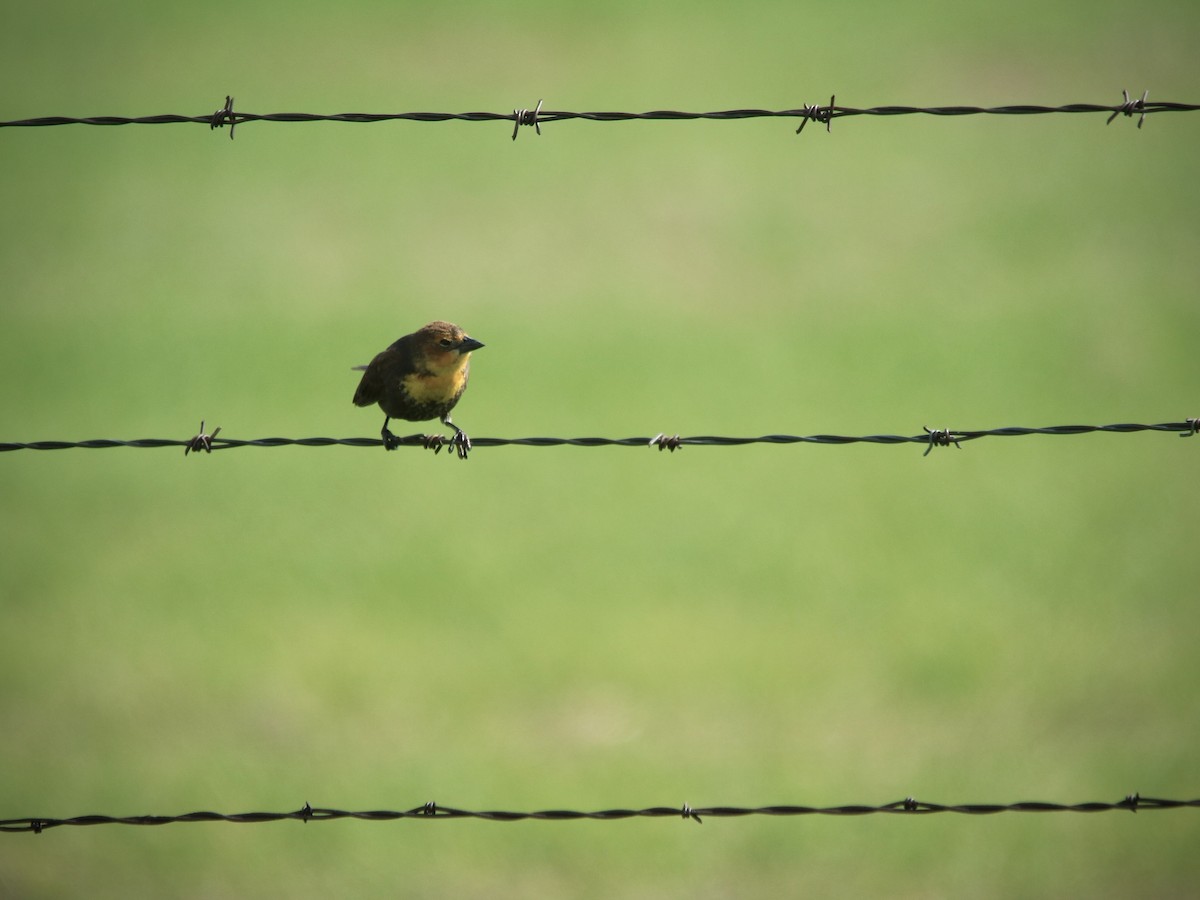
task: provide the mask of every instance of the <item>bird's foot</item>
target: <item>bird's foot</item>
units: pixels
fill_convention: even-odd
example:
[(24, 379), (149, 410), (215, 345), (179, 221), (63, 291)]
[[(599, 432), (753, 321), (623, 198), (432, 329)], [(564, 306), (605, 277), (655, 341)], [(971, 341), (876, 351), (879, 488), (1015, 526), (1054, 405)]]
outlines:
[(472, 448), (472, 443), (468, 435), (460, 429), (455, 426), (455, 435), (450, 440), (456, 451), (459, 459), (467, 460), (469, 452)]
[(385, 426), (381, 432), (383, 443), (385, 450), (392, 451), (401, 445), (401, 439), (395, 435)]

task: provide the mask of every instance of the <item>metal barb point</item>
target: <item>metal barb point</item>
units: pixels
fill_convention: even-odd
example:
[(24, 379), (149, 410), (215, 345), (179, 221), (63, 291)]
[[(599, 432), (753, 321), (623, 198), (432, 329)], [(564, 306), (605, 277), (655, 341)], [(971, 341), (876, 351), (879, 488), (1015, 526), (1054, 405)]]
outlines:
[(829, 106), (824, 108), (819, 105), (805, 105), (803, 108), (803, 116), (800, 126), (796, 129), (796, 134), (800, 134), (810, 119), (826, 124), (827, 133), (831, 133), (831, 123), (833, 115), (835, 100), (835, 95), (831, 95)]
[(923, 456), (927, 456), (935, 446), (948, 446), (952, 443), (956, 448), (961, 449), (959, 441), (955, 439), (949, 429), (931, 429), (926, 426), (922, 426), (928, 435), (928, 446)]
[(535, 129), (536, 134), (540, 136), (540, 122), (539, 117), (542, 106), (543, 101), (541, 98), (532, 111), (528, 109), (514, 109), (513, 113), (514, 123), (514, 129), (511, 140), (515, 141), (517, 137), (519, 129), (522, 125), (528, 126), (532, 125)]
[(421, 814), (428, 816), (436, 816), (437, 812), (437, 804), (433, 801), (427, 801), (421, 809)]
[(1126, 796), (1123, 802), (1130, 808), (1130, 810), (1136, 814), (1140, 801), (1140, 793), (1135, 792), (1134, 794)]
[(233, 139), (236, 122), (236, 115), (233, 109), (234, 97), (227, 95), (224, 107), (215, 111), (210, 122), (210, 130), (222, 127), (227, 121), (230, 127), (229, 134), (231, 140)]
[(683, 819), (691, 819), (695, 821), (699, 824), (703, 824), (700, 816), (686, 803), (682, 804), (681, 815)]
[(306, 801), (305, 805), (300, 811), (300, 815), (303, 822), (305, 825), (313, 817), (313, 809), (308, 801)]
[(1180, 437), (1191, 437), (1200, 432), (1200, 418), (1189, 418), (1185, 420), (1189, 428), (1189, 431), (1179, 434)]
[(915, 798), (909, 796), (904, 799), (903, 804), (903, 810), (911, 812), (917, 810), (919, 804)]
[(1123, 102), (1109, 117), (1106, 121), (1106, 125), (1110, 124), (1119, 115), (1123, 114), (1127, 117), (1131, 117), (1135, 112), (1140, 113), (1136, 128), (1141, 129), (1144, 122), (1146, 113), (1145, 106), (1148, 95), (1148, 89), (1143, 92), (1141, 98), (1135, 100), (1130, 98), (1128, 91), (1122, 88)]
[(665, 449), (672, 453), (683, 445), (683, 440), (679, 434), (668, 436), (664, 433), (660, 433), (650, 440), (648, 446), (657, 448), (660, 452)]
[(202, 450), (208, 453), (212, 453), (212, 442), (220, 432), (221, 428), (217, 428), (210, 434), (205, 433), (205, 421), (202, 420), (198, 434), (192, 437), (185, 448), (185, 456), (194, 451), (198, 452)]

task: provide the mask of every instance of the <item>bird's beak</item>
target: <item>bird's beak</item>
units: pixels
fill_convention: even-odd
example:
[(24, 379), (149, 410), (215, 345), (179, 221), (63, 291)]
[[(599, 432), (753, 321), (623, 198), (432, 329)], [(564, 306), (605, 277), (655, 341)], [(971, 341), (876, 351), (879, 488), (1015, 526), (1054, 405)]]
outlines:
[(470, 337), (464, 337), (459, 348), (460, 353), (467, 353), (481, 348), (485, 346), (484, 344)]

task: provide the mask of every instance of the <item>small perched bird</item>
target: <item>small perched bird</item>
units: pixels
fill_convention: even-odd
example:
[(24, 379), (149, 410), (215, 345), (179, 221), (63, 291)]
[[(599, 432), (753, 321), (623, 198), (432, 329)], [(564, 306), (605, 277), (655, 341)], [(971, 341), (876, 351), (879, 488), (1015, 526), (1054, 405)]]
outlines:
[[(419, 422), (436, 418), (456, 432), (451, 440), (460, 458), (466, 459), (471, 446), (470, 438), (450, 420), (450, 414), (465, 390), (469, 374), (470, 353), (485, 346), (455, 325), (444, 321), (434, 321), (415, 332), (402, 337), (377, 355), (368, 365), (355, 367), (364, 373), (353, 398), (354, 405), (363, 407), (378, 403), (386, 417), (381, 433), (385, 448), (393, 451), (401, 442), (388, 428), (391, 417)], [(439, 436), (426, 436), (426, 446), (439, 451), (443, 438)]]

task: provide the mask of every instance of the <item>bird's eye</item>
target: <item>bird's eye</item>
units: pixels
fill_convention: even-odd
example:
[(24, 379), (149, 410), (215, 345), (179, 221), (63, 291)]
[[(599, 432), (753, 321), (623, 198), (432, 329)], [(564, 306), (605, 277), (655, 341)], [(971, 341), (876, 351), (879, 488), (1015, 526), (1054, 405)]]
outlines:
[(444, 347), (451, 347), (453, 343), (450, 339), (446, 338), (442, 338), (439, 342), (440, 345)]

